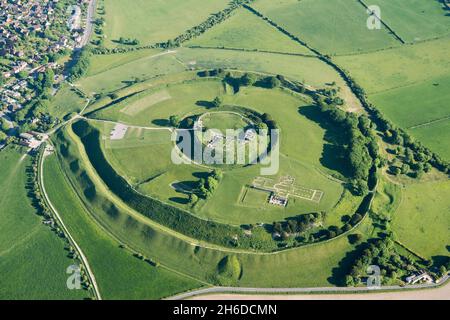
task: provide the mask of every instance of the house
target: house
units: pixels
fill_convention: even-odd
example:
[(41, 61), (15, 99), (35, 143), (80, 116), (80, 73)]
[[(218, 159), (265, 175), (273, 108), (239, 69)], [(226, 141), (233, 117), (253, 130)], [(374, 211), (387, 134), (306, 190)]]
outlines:
[(271, 204), (280, 206), (285, 207), (287, 206), (288, 200), (286, 197), (283, 197), (274, 193), (272, 193), (269, 199), (269, 203)]
[(413, 285), (417, 283), (431, 283), (433, 282), (433, 278), (427, 273), (424, 271), (420, 272), (422, 273), (412, 275), (407, 277), (406, 280), (407, 283)]

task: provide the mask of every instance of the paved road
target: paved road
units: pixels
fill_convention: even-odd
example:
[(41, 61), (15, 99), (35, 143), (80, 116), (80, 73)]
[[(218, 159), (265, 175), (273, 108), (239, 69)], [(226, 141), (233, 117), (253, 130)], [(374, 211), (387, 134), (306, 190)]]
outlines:
[(58, 212), (51, 202), (46, 191), (44, 181), (44, 175), (43, 166), (45, 158), (45, 150), (44, 154), (41, 159), (39, 166), (39, 177), (40, 183), (45, 200), (49, 205), (49, 206), (60, 225), (80, 256), (82, 262), (85, 267), (93, 286), (94, 292), (98, 300), (102, 300), (101, 296), (94, 274), (91, 269), (87, 259), (83, 252), (68, 230)]
[[(366, 287), (353, 288), (345, 287), (329, 287), (307, 288), (259, 288), (237, 287), (211, 287), (188, 292), (171, 297), (170, 300), (178, 300), (187, 299), (199, 296), (205, 299), (241, 299), (242, 296), (252, 299), (276, 298), (281, 299), (285, 299), (294, 298), (298, 293), (297, 297), (311, 298), (320, 299), (324, 298), (335, 299), (351, 299), (352, 296), (364, 298), (369, 298), (374, 295), (389, 295), (393, 298), (398, 295), (404, 295), (407, 291), (412, 296), (418, 296), (420, 299), (420, 294), (434, 291), (444, 295), (442, 298), (450, 299), (450, 285), (448, 282), (445, 286), (437, 288), (438, 284), (432, 284), (414, 285), (402, 287), (398, 286), (386, 286), (379, 289), (372, 289), (369, 293)], [(448, 274), (441, 280), (440, 284), (447, 282), (449, 278)], [(416, 291), (422, 289), (431, 289), (429, 290)]]
[(93, 28), (94, 21), (93, 18), (95, 13), (96, 1), (97, 0), (91, 0), (88, 6), (88, 10), (86, 20), (86, 24), (83, 36), (83, 38), (80, 44), (80, 47), (84, 47), (89, 41)]

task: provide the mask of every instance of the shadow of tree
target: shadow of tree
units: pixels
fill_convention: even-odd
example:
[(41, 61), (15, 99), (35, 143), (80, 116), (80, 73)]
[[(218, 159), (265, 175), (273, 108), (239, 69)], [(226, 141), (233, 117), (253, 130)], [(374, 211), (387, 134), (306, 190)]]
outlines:
[(346, 144), (349, 140), (348, 133), (343, 131), (336, 127), (326, 119), (317, 106), (311, 105), (309, 106), (303, 106), (298, 108), (299, 114), (316, 123), (325, 131), (324, 141), (325, 141), (320, 162), (326, 168), (337, 171), (344, 176), (350, 176), (350, 169), (346, 160), (347, 149)]

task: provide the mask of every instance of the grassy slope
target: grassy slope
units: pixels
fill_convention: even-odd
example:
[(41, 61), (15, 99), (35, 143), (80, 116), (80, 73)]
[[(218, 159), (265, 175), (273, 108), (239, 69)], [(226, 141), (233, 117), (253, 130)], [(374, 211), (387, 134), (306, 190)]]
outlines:
[(136, 258), (129, 252), (118, 247), (119, 243), (111, 238), (89, 217), (80, 201), (76, 196), (64, 177), (58, 164), (56, 156), (52, 155), (45, 161), (45, 184), (51, 200), (61, 215), (69, 230), (83, 250), (87, 257), (99, 285), (102, 296), (107, 299), (157, 299), (201, 286), (198, 282), (171, 272), (163, 268), (157, 268)]
[(25, 187), (27, 179), (26, 168), (31, 162), (28, 156), (21, 161), (23, 153), (10, 147), (0, 152), (0, 210), (0, 275), (0, 299), (80, 299), (88, 297), (88, 293), (83, 290), (69, 290), (66, 286), (67, 275), (65, 270), (75, 262), (67, 257), (67, 253), (64, 249), (65, 244), (47, 227), (42, 224), (30, 202)]
[(62, 86), (55, 96), (52, 98), (48, 112), (52, 115), (61, 119), (66, 115), (72, 112), (79, 112), (83, 108), (86, 103), (85, 99), (79, 96), (78, 93), (73, 90), (70, 86), (66, 84), (62, 84)]
[(167, 41), (181, 34), (191, 27), (197, 25), (208, 18), (210, 14), (220, 11), (227, 6), (229, 0), (211, 0), (209, 1), (199, 0), (111, 0), (105, 2), (106, 18), (106, 22), (105, 33), (108, 39), (107, 46), (118, 46), (113, 40), (117, 40), (121, 37), (130, 38), (136, 38), (141, 41), (141, 44), (148, 44)]
[[(173, 54), (160, 55), (156, 53), (128, 62), (128, 58), (118, 61), (108, 58), (95, 62), (99, 65), (94, 67), (104, 71), (84, 78), (77, 82), (81, 89), (88, 94), (99, 93), (105, 93), (126, 87), (130, 81), (133, 81), (136, 77), (143, 79), (154, 77), (159, 75), (183, 71), (186, 68), (173, 58)], [(105, 62), (105, 66), (101, 65)]]
[(448, 180), (446, 181), (428, 182), (409, 185), (403, 190), (402, 201), (394, 216), (393, 223), (393, 229), (397, 234), (400, 241), (413, 250), (424, 256), (429, 258), (440, 255), (450, 255), (448, 250), (450, 243), (449, 233), (450, 217), (449, 213), (450, 203), (450, 199), (448, 195), (450, 191), (450, 184)]
[[(188, 113), (197, 110), (204, 110), (204, 108), (195, 104), (199, 101), (211, 101), (217, 96), (221, 95), (224, 92), (222, 83), (204, 80), (206, 81), (199, 81), (178, 85), (174, 85), (163, 89), (169, 94), (170, 99), (154, 104), (153, 94), (153, 90), (125, 101), (114, 106), (95, 113), (94, 116), (101, 119), (109, 119), (123, 122), (128, 124), (151, 127), (160, 127), (164, 126), (171, 115), (176, 115), (182, 118)], [(141, 111), (133, 115), (128, 115), (120, 110), (131, 103), (138, 103), (142, 106)]]
[(287, 36), (281, 33), (260, 18), (245, 9), (239, 9), (233, 16), (226, 21), (216, 26), (201, 36), (190, 41), (186, 45), (195, 45), (213, 47), (218, 47), (252, 49), (290, 53), (313, 54), (308, 49), (293, 41)]
[(393, 36), (388, 33), (386, 29), (378, 30), (368, 30), (366, 22), (368, 18), (364, 7), (355, 1), (341, 0), (304, 0), (300, 1), (294, 0), (260, 0), (251, 5), (284, 28), (306, 42), (313, 47), (324, 53), (333, 54), (338, 54), (362, 52), (390, 47), (400, 44)]
[(344, 86), (344, 82), (334, 70), (319, 60), (314, 58), (255, 52), (242, 52), (213, 49), (196, 49), (182, 48), (178, 50), (177, 57), (186, 63), (195, 62), (196, 68), (234, 68), (242, 70), (276, 74), (281, 74), (289, 78), (305, 82), (310, 85), (317, 87), (326, 87), (325, 83), (330, 83), (334, 81), (340, 86)]
[(444, 9), (441, 1), (413, 0), (406, 1), (402, 0), (376, 0), (372, 1), (364, 1), (369, 5), (378, 5), (381, 9), (382, 19), (387, 23), (405, 40), (409, 42), (423, 40), (442, 36), (450, 33), (450, 17), (446, 14), (449, 12)]
[(162, 52), (160, 50), (154, 49), (145, 49), (143, 50), (138, 50), (124, 53), (120, 53), (104, 55), (95, 55), (91, 56), (89, 68), (86, 76), (88, 77), (101, 73), (130, 62), (147, 57), (155, 55)]

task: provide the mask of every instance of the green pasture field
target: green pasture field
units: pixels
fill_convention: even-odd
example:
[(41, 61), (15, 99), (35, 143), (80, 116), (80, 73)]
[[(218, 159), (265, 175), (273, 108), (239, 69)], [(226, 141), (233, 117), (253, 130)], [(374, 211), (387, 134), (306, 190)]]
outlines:
[(270, 0), (261, 0), (250, 5), (288, 31), (304, 41), (314, 48), (321, 52), (333, 55), (335, 54), (358, 53), (381, 49), (400, 45), (400, 42), (393, 37), (386, 29), (376, 30), (369, 30), (367, 27), (367, 21), (369, 17), (364, 7), (356, 1), (338, 0), (280, 0), (276, 1)]
[(372, 204), (371, 211), (380, 216), (390, 218), (396, 210), (401, 203), (402, 195), (402, 191), (400, 186), (384, 179), (379, 179), (378, 186), (375, 197)]
[(416, 84), (371, 95), (370, 99), (375, 105), (379, 109), (389, 118), (397, 124), (405, 128), (409, 128), (448, 117), (450, 116), (450, 107), (449, 103), (450, 99), (450, 72), (449, 76), (433, 79)]
[[(186, 68), (174, 58), (174, 53), (166, 52), (160, 52), (152, 55), (148, 55), (141, 58), (126, 62), (127, 59), (124, 58), (123, 62), (114, 61), (113, 64), (118, 65), (111, 68), (105, 68), (105, 71), (83, 78), (76, 83), (84, 92), (90, 95), (94, 93), (106, 93), (126, 87), (132, 83), (137, 78), (146, 79), (166, 74), (180, 72)], [(108, 55), (104, 55), (107, 58), (103, 58), (97, 63), (101, 65), (105, 60), (107, 65), (111, 60)]]
[(57, 93), (50, 101), (48, 111), (51, 115), (62, 119), (64, 116), (73, 112), (77, 112), (81, 111), (86, 104), (86, 100), (82, 97), (72, 88), (66, 84), (62, 84), (61, 87)]
[(141, 50), (137, 50), (124, 53), (106, 54), (92, 55), (90, 58), (90, 64), (86, 75), (87, 77), (95, 75), (134, 61), (137, 60), (147, 58), (155, 55), (161, 53), (161, 50), (157, 49), (143, 49)]
[(428, 39), (450, 34), (450, 18), (441, 1), (435, 1), (413, 0), (406, 1), (402, 0), (379, 0), (371, 1), (363, 0), (368, 5), (378, 5), (381, 10), (381, 17), (395, 32), (401, 36), (403, 40), (410, 42), (414, 42)]
[[(171, 115), (176, 115), (182, 118), (188, 113), (197, 110), (205, 110), (205, 107), (201, 106), (201, 102), (210, 102), (216, 97), (224, 94), (223, 84), (218, 81), (201, 80), (192, 82), (171, 85), (161, 89), (161, 88), (144, 92), (111, 107), (95, 112), (92, 116), (95, 118), (112, 120), (130, 124), (151, 127), (163, 127), (168, 125), (168, 120)], [(131, 103), (140, 105), (140, 111), (131, 115), (123, 112), (124, 108), (128, 108)], [(163, 90), (169, 98), (155, 104), (154, 95)]]
[(65, 243), (47, 227), (42, 224), (42, 218), (38, 216), (27, 194), (27, 167), (31, 165), (30, 157), (24, 155), (23, 150), (19, 150), (12, 147), (8, 147), (0, 152), (0, 219), (0, 274), (0, 299), (83, 299), (90, 296), (86, 290), (69, 290), (66, 285), (67, 278), (66, 269), (75, 262), (67, 257), (68, 252), (64, 249)]
[(450, 184), (448, 180), (443, 181), (424, 182), (408, 185), (402, 192), (402, 201), (394, 216), (392, 227), (401, 242), (414, 251), (423, 256), (437, 261), (443, 256), (448, 256), (449, 234), (450, 217), (449, 215), (450, 199), (448, 195), (450, 191)]
[[(104, 209), (111, 205), (102, 200), (108, 199), (115, 201), (107, 193), (107, 189), (101, 185), (98, 179), (92, 176), (93, 170), (89, 169), (88, 173), (96, 187), (97, 193), (96, 200), (90, 203), (96, 210), (91, 211), (97, 221), (122, 241), (137, 250), (157, 261), (176, 270), (205, 280), (214, 282), (218, 264), (224, 257), (230, 254), (236, 254), (244, 271), (241, 278), (234, 285), (243, 286), (277, 287), (322, 286), (336, 285), (337, 280), (348, 266), (344, 259), (347, 252), (355, 248), (349, 244), (346, 235), (328, 242), (297, 249), (289, 250), (274, 254), (260, 254), (244, 253), (215, 249), (210, 244), (206, 247), (189, 239), (184, 240), (172, 232), (163, 230), (145, 218), (116, 202), (118, 211), (113, 215), (104, 213)], [(65, 143), (69, 145), (71, 157), (79, 157), (80, 169), (86, 165), (91, 166), (86, 162), (86, 155), (75, 153), (73, 141), (66, 136)], [(372, 229), (370, 225), (370, 220), (366, 220), (354, 231), (366, 235), (371, 236)], [(69, 176), (75, 173), (70, 170), (65, 170)], [(341, 260), (345, 261), (343, 265), (337, 267)], [(63, 162), (70, 161), (67, 157)]]
[(245, 9), (241, 8), (231, 17), (224, 22), (214, 27), (202, 35), (188, 42), (187, 46), (221, 47), (251, 50), (258, 50), (280, 52), (300, 54), (313, 55), (310, 50), (294, 41), (263, 20), (259, 17)]
[(144, 45), (167, 41), (176, 37), (192, 27), (199, 24), (208, 18), (210, 14), (215, 13), (225, 8), (228, 4), (229, 0), (214, 0), (210, 1), (198, 0), (155, 0), (151, 1), (143, 0), (113, 0), (109, 1), (105, 1), (106, 19), (105, 33), (107, 37), (106, 46), (113, 47), (120, 45), (116, 42), (120, 37), (137, 39)]
[(56, 208), (67, 225), (70, 232), (85, 253), (98, 283), (102, 298), (107, 299), (158, 299), (201, 286), (201, 284), (196, 281), (165, 269), (152, 266), (148, 263), (140, 260), (133, 256), (128, 250), (119, 248), (119, 243), (108, 235), (95, 221), (89, 214), (82, 203), (74, 192), (71, 186), (65, 178), (58, 163), (56, 155), (52, 155), (45, 160), (44, 177), (44, 182), (51, 201)]
[(409, 130), (411, 134), (425, 145), (435, 152), (448, 161), (450, 161), (450, 144), (447, 142), (450, 141), (450, 118), (446, 118), (446, 119), (422, 126), (414, 128)]
[(224, 135), (227, 129), (234, 129), (232, 130), (242, 129), (246, 128), (250, 123), (246, 121), (240, 115), (232, 113), (226, 112), (213, 112), (215, 111), (203, 115), (202, 117), (203, 127), (209, 129), (215, 129), (220, 130)]
[(176, 56), (182, 61), (189, 66), (189, 64), (199, 69), (210, 68), (226, 68), (272, 74), (281, 74), (291, 79), (304, 82), (312, 86), (320, 88), (326, 87), (326, 84), (334, 81), (340, 86), (344, 86), (344, 82), (334, 69), (325, 64), (318, 59), (313, 57), (307, 57), (268, 53), (256, 52), (245, 52), (215, 49), (179, 48), (177, 52)]
[(448, 59), (448, 53), (450, 49), (450, 37), (445, 37), (441, 39), (423, 42), (412, 45), (405, 45), (398, 48), (369, 53), (336, 57), (334, 59), (336, 63), (348, 71), (357, 82), (360, 85), (364, 88), (367, 93), (372, 94), (378, 93), (386, 90), (416, 84), (420, 82), (450, 75), (450, 59)]

